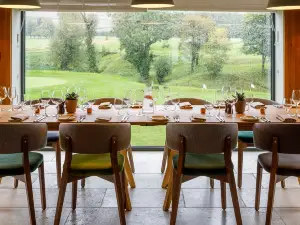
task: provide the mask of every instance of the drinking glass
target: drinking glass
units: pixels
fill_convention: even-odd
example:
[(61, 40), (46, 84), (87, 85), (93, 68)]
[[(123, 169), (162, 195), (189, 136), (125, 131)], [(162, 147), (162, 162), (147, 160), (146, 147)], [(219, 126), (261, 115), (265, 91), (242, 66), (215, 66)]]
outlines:
[(218, 112), (218, 116), (220, 116), (221, 112), (221, 106), (225, 104), (226, 98), (226, 97), (223, 91), (222, 90), (218, 90), (217, 92), (216, 90), (215, 97), (216, 106), (217, 105), (219, 110)]
[(81, 87), (78, 93), (79, 97), (78, 98), (80, 106), (80, 108), (83, 112), (85, 109), (84, 105), (87, 98), (87, 93), (85, 88)]
[(127, 108), (129, 108), (132, 104), (132, 100), (134, 96), (134, 93), (130, 90), (125, 90), (124, 93), (123, 102), (125, 103)]
[(176, 112), (178, 107), (176, 106), (179, 106), (180, 100), (180, 99), (176, 93), (175, 93), (173, 94), (172, 95), (172, 104), (174, 105), (174, 109)]
[(157, 102), (159, 99), (161, 94), (160, 89), (160, 87), (158, 86), (153, 86), (152, 89), (152, 94), (154, 102), (155, 107), (154, 110), (157, 110)]
[(204, 104), (204, 106), (206, 109), (208, 113), (207, 117), (211, 117), (214, 115), (211, 114), (211, 110), (215, 109), (214, 108), (214, 106), (212, 102), (214, 102), (210, 99), (206, 100), (208, 103), (206, 104)]
[[(6, 87), (4, 86), (0, 86), (0, 104), (2, 104), (3, 100), (7, 97), (6, 94)], [(1, 108), (0, 111), (3, 111)]]
[(298, 106), (300, 102), (300, 90), (293, 90), (292, 95), (292, 99), (296, 106), (296, 116), (298, 116)]
[(45, 111), (44, 115), (47, 117), (49, 117), (49, 115), (47, 113), (47, 107), (48, 107), (51, 100), (51, 96), (52, 96), (50, 91), (48, 90), (43, 90), (41, 93), (41, 98), (40, 100), (43, 105), (44, 105)]
[(293, 106), (293, 100), (290, 98), (284, 98), (282, 102), (282, 105), (285, 110), (290, 117), (289, 110), (290, 112), (290, 110)]
[(12, 106), (11, 110), (8, 111), (14, 111), (13, 103), (17, 96), (16, 89), (15, 87), (9, 87), (5, 90), (7, 91), (6, 96), (10, 99), (11, 105)]
[(136, 90), (135, 93), (135, 105), (136, 105), (139, 107), (139, 111), (137, 115), (137, 116), (141, 116), (145, 115), (143, 113), (142, 107), (143, 107), (144, 94), (144, 90), (140, 89), (138, 90)]
[(163, 89), (163, 94), (165, 102), (164, 103), (164, 110), (168, 110), (168, 103), (171, 99), (170, 88), (168, 86), (164, 86)]
[[(62, 103), (64, 98), (64, 94), (62, 90), (54, 90), (52, 93), (52, 101), (55, 105), (57, 109), (58, 106), (58, 105)], [(58, 113), (57, 115), (57, 111), (56, 109), (56, 113), (52, 116), (55, 117), (57, 117)]]
[(89, 94), (88, 97), (88, 102), (87, 100), (88, 106), (89, 108), (93, 108), (94, 103), (95, 105), (96, 99), (96, 98), (94, 94)]
[(247, 98), (250, 100), (247, 102), (247, 111), (249, 111), (253, 102), (254, 102), (254, 95), (252, 93), (248, 93), (250, 94), (247, 94)]

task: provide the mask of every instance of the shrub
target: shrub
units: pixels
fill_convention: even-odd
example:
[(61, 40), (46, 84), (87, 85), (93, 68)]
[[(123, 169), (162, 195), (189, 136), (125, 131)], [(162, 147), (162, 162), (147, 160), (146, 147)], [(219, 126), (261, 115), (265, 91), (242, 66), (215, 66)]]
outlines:
[(159, 84), (162, 84), (165, 80), (166, 77), (170, 74), (172, 69), (172, 65), (170, 59), (167, 57), (160, 57), (155, 61), (154, 66), (156, 73), (156, 77)]

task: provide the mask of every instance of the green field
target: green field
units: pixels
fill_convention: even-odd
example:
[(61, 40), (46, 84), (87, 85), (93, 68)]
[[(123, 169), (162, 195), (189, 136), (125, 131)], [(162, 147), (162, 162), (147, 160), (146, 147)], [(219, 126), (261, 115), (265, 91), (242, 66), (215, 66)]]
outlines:
[[(106, 56), (99, 58), (99, 67), (102, 72), (98, 74), (92, 73), (50, 70), (50, 41), (45, 39), (26, 39), (26, 57), (27, 62), (26, 83), (26, 93), (32, 98), (39, 98), (41, 91), (45, 89), (49, 90), (74, 86), (83, 86), (87, 89), (88, 97), (123, 97), (124, 89), (128, 89), (135, 90), (144, 88), (146, 85), (140, 82), (139, 75), (133, 66), (124, 59), (124, 52), (120, 52), (120, 44), (118, 39), (114, 37), (98, 37), (94, 40), (97, 50), (100, 52), (104, 48), (111, 53)], [(247, 94), (250, 88), (250, 84), (254, 83), (256, 87), (253, 92), (256, 97), (270, 98), (269, 83), (269, 79), (261, 77), (259, 74), (261, 67), (261, 60), (260, 56), (250, 55), (244, 55), (241, 51), (242, 41), (238, 39), (231, 39), (229, 44), (230, 46), (229, 58), (220, 75), (216, 78), (212, 79), (208, 73), (200, 66), (193, 74), (189, 72), (190, 68), (189, 61), (179, 56), (179, 43), (181, 41), (177, 38), (173, 38), (168, 41), (170, 48), (163, 48), (163, 43), (159, 42), (152, 45), (151, 49), (154, 54), (159, 56), (164, 55), (172, 58), (172, 74), (168, 77), (163, 85), (168, 85), (173, 93), (180, 97), (192, 97), (213, 100), (215, 91), (223, 86), (243, 87)], [(152, 146), (159, 145), (164, 145), (165, 136), (164, 127), (132, 127), (132, 145), (148, 145)], [(150, 72), (150, 78), (155, 82), (155, 72), (153, 67)], [(40, 65), (39, 69), (34, 69), (30, 68), (29, 64), (35, 66)], [(208, 89), (204, 90), (200, 87), (205, 83)], [(161, 98), (159, 101), (161, 103), (165, 100)]]

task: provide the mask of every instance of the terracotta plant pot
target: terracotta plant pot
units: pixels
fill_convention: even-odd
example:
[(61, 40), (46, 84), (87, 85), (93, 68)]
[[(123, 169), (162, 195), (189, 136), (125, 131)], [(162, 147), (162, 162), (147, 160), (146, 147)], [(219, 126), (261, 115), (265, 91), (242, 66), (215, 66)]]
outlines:
[(237, 101), (235, 105), (235, 109), (237, 114), (243, 114), (245, 112), (246, 106), (246, 101)]
[(66, 105), (66, 111), (69, 113), (75, 113), (76, 111), (78, 100), (67, 100), (65, 101)]

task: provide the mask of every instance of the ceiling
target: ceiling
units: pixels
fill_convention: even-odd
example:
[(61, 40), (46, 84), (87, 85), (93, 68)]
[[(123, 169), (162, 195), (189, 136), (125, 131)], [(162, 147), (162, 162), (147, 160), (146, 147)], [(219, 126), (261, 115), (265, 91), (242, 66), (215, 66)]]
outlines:
[[(238, 11), (242, 12), (247, 11), (266, 11), (266, 7), (268, 0), (174, 0), (176, 6), (172, 8), (168, 8), (167, 10), (199, 11)], [(130, 6), (131, 0), (40, 0), (42, 8), (41, 10), (52, 11), (114, 11), (147, 11), (142, 9), (131, 8)]]

